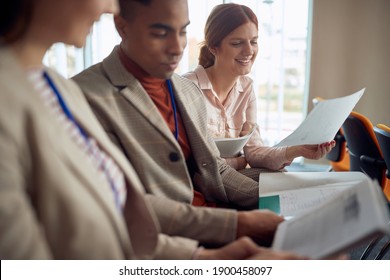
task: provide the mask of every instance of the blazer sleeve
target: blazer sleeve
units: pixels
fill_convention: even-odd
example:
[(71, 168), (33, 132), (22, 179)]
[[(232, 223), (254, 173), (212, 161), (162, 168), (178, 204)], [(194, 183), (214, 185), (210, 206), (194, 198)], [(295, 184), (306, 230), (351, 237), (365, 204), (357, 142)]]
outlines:
[(154, 259), (159, 260), (173, 259), (174, 260), (188, 260), (192, 259), (194, 253), (198, 246), (198, 242), (194, 240), (189, 239), (180, 237), (174, 237), (168, 236), (164, 234), (159, 234), (158, 244), (155, 252)]
[(241, 173), (229, 166), (225, 160), (218, 156), (217, 160), (219, 171), (221, 175), (223, 184), (229, 201), (230, 202), (244, 209), (257, 209), (258, 207), (259, 187), (259, 183)]
[(154, 210), (159, 221), (162, 232), (168, 235), (178, 235), (197, 240), (203, 245), (224, 245), (236, 239), (237, 225), (237, 211), (229, 209), (202, 207), (197, 207), (187, 204), (175, 201), (165, 197), (160, 197), (150, 194), (146, 194), (147, 199)]

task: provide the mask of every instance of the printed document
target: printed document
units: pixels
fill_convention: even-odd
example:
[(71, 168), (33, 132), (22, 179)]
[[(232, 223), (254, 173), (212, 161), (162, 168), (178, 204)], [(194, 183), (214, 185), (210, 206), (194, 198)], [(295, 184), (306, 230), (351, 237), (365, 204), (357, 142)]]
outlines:
[(366, 89), (361, 89), (361, 90), (351, 95), (339, 98), (330, 99), (319, 102), (308, 115), (306, 118), (297, 129), (275, 146), (291, 146), (305, 144), (319, 144), (333, 140), (337, 132), (362, 96), (365, 90)]
[(365, 242), (371, 239), (385, 234), (390, 235), (390, 227), (389, 223), (390, 219), (388, 202), (386, 200), (380, 187), (376, 181), (369, 180), (368, 182), (361, 182), (350, 188), (345, 189), (325, 202), (309, 210), (302, 212), (291, 219), (284, 221), (278, 227), (273, 242), (272, 248), (278, 250), (285, 250), (293, 252), (297, 254), (315, 259), (331, 258), (342, 252), (344, 252)]
[(259, 179), (259, 209), (268, 209), (287, 218), (291, 218), (304, 211), (315, 207), (329, 199), (335, 196), (340, 192), (352, 187), (359, 183), (364, 182), (368, 184), (371, 179), (361, 172), (274, 172), (270, 173), (261, 173)]

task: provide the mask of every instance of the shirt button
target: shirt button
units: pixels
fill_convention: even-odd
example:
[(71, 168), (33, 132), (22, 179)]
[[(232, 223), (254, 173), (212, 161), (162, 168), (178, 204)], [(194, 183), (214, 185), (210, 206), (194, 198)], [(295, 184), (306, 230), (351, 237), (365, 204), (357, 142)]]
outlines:
[(205, 167), (209, 164), (206, 163), (202, 163), (202, 166)]
[(169, 154), (169, 157), (170, 161), (175, 162), (179, 161), (180, 157), (178, 153), (172, 152)]

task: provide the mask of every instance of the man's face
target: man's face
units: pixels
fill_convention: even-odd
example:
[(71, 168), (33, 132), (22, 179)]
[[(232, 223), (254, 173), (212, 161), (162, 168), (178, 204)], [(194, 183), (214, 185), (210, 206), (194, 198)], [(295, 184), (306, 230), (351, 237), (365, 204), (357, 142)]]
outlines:
[(170, 78), (181, 59), (183, 51), (187, 44), (186, 29), (189, 23), (187, 0), (154, 0), (149, 6), (137, 5), (137, 9), (135, 18), (126, 22), (127, 28), (124, 36), (122, 34), (122, 47), (126, 54), (145, 71), (152, 76), (157, 78), (166, 79)]

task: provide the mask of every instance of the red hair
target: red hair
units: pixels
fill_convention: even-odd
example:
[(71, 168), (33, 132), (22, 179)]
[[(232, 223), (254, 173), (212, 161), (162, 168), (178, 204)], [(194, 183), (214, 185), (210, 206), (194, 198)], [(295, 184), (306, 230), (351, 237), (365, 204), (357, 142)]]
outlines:
[(221, 4), (214, 7), (207, 20), (204, 31), (205, 35), (205, 39), (200, 50), (199, 60), (199, 64), (206, 68), (211, 67), (214, 63), (214, 55), (208, 50), (211, 48), (218, 47), (223, 39), (234, 30), (240, 26), (249, 22), (254, 23), (258, 29), (258, 21), (257, 17), (249, 7), (242, 5), (231, 3)]

